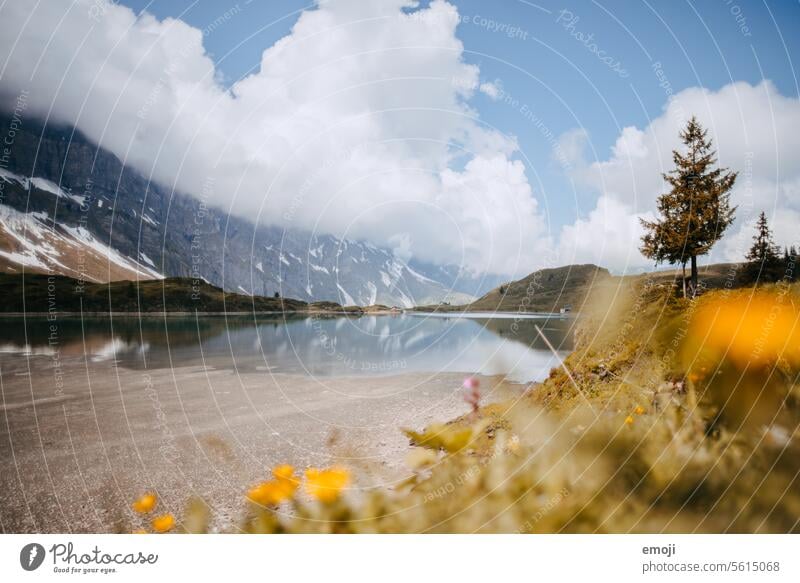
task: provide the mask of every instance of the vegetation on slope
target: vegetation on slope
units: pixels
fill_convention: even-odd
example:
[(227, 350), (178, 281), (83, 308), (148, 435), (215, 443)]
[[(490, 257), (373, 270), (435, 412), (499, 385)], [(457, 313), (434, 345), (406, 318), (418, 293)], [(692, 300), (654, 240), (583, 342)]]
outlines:
[(466, 306), (424, 306), (417, 309), (425, 311), (433, 309), (442, 311), (558, 312), (560, 308), (569, 306), (578, 311), (592, 288), (603, 284), (610, 275), (607, 269), (592, 265), (572, 265), (562, 267), (539, 270), (521, 279), (501, 285)]
[[(681, 270), (664, 270), (642, 275), (612, 276), (607, 269), (588, 264), (539, 270), (521, 279), (501, 285), (469, 305), (463, 306), (430, 306), (417, 308), (421, 310), (454, 311), (493, 311), (518, 313), (533, 312), (558, 312), (561, 308), (570, 307), (573, 312), (581, 312), (587, 299), (606, 288), (615, 289), (623, 282), (634, 282), (644, 277), (656, 283), (667, 285), (680, 282)], [(763, 274), (753, 273), (743, 265), (731, 263), (702, 266), (698, 269), (702, 289), (718, 289), (736, 287), (749, 284), (757, 279), (764, 280)], [(770, 281), (776, 281), (780, 277), (774, 277)]]
[(303, 311), (309, 307), (304, 301), (278, 298), (253, 297), (241, 294), (226, 293), (222, 289), (192, 278), (168, 278), (163, 280), (121, 281), (106, 283), (90, 283), (63, 276), (51, 276), (39, 274), (11, 275), (0, 273), (0, 295), (5, 299), (0, 310), (7, 313), (60, 312), (226, 312), (275, 311)]

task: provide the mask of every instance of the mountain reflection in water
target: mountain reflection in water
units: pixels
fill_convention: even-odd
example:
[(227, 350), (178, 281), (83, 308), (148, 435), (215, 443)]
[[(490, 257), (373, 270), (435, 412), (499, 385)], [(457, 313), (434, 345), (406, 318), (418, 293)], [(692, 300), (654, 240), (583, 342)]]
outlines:
[[(60, 358), (85, 357), (92, 361), (114, 360), (117, 365), (129, 368), (159, 368), (195, 365), (224, 369), (317, 375), (369, 375), (411, 372), (449, 372), (491, 374), (507, 374), (510, 379), (522, 382), (542, 379), (572, 348), (572, 320), (545, 316), (535, 318), (431, 316), (420, 314), (397, 314), (354, 317), (308, 316), (213, 316), (157, 318), (147, 317), (84, 318), (60, 317), (53, 321), (38, 317), (0, 319), (0, 351), (29, 354), (58, 354)], [(555, 355), (535, 330), (538, 325), (556, 351)]]

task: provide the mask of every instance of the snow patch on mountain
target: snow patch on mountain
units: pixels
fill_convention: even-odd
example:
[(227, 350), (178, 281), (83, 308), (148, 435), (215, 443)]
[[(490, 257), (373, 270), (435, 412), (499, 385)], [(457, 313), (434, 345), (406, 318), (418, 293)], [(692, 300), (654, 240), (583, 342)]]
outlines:
[(337, 282), (337, 287), (343, 298), (343, 302), (340, 302), (344, 305), (356, 305), (355, 301), (341, 285)]
[(156, 267), (154, 263), (144, 252), (140, 252), (140, 257), (144, 262), (152, 267)]
[(373, 282), (369, 281), (366, 284), (369, 293), (367, 301), (365, 303), (368, 305), (373, 305), (377, 303), (377, 286)]
[(125, 269), (129, 269), (134, 271), (139, 275), (147, 278), (158, 279), (163, 279), (163, 275), (154, 270), (149, 269), (134, 261), (122, 255), (114, 249), (102, 243), (93, 236), (88, 230), (81, 226), (73, 227), (65, 225), (59, 226), (74, 238), (82, 242), (89, 248), (93, 250), (100, 256), (105, 258), (110, 262)]

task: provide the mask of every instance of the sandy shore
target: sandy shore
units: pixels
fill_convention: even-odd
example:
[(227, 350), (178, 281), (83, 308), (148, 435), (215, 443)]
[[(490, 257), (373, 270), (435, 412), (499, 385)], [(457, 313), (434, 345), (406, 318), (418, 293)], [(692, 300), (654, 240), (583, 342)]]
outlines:
[(402, 460), (409, 445), (398, 427), (421, 427), (433, 420), (446, 420), (467, 411), (459, 390), (462, 376), (453, 374), (407, 374), (379, 377), (321, 377), (185, 367), (150, 370), (128, 370), (109, 361), (88, 362), (82, 357), (25, 356), (0, 354), (2, 393), (0, 408), (0, 526), (4, 532), (101, 532), (130, 529), (136, 518), (130, 511), (130, 501), (148, 489), (157, 491), (162, 501), (161, 510), (179, 513), (189, 496), (200, 496), (213, 508), (215, 528), (232, 529), (240, 521), (247, 486), (265, 478), (273, 465), (289, 462), (299, 468), (340, 462), (355, 470), (358, 488), (391, 484), (405, 475)]

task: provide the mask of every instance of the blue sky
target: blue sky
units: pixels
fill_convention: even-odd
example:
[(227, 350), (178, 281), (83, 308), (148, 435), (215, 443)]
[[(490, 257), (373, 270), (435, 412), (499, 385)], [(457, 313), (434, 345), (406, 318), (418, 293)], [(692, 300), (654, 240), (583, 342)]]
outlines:
[[(482, 80), (500, 80), (508, 99), (496, 101), (480, 93), (471, 102), (484, 122), (518, 138), (531, 181), (547, 203), (550, 219), (556, 226), (592, 209), (592, 194), (570, 184), (553, 155), (552, 143), (519, 110), (534, 113), (556, 137), (576, 127), (586, 128), (598, 157), (605, 158), (623, 127), (633, 125), (642, 129), (663, 111), (668, 97), (652, 65), (659, 62), (673, 92), (698, 86), (716, 90), (736, 80), (756, 84), (764, 78), (772, 80), (782, 95), (798, 97), (798, 80), (792, 57), (800, 53), (800, 2), (695, 1), (649, 2), (572, 0), (564, 2), (454, 0), (462, 19), (457, 32), (465, 47), (465, 60), (480, 66)], [(237, 12), (205, 36), (205, 45), (228, 84), (256, 71), (263, 51), (289, 32), (303, 9), (314, 9), (311, 3), (285, 0), (196, 2), (192, 0), (126, 0), (121, 2), (137, 11), (146, 10), (160, 18), (177, 17), (202, 30), (228, 11)], [(599, 60), (574, 34), (593, 35), (593, 42), (628, 73), (623, 76)], [(577, 16), (571, 29), (566, 27)]]

